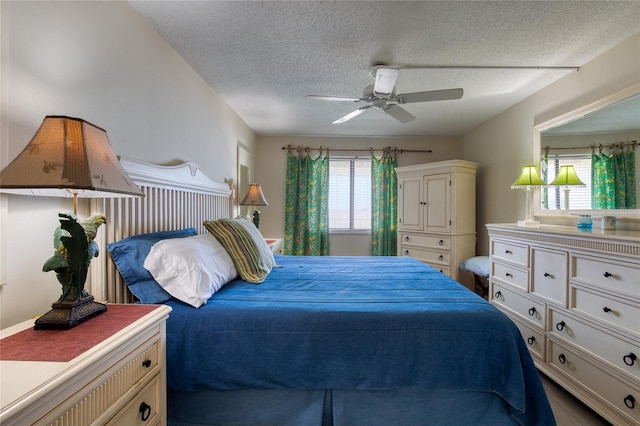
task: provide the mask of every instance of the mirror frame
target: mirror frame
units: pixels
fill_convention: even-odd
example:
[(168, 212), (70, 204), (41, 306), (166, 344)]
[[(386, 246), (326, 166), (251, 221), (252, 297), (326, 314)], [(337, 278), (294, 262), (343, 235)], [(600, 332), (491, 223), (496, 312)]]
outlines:
[[(237, 144), (237, 159), (236, 194), (235, 204), (237, 211), (237, 215), (242, 215), (242, 206), (240, 206), (240, 201), (244, 196), (252, 178), (251, 174), (250, 153), (247, 147), (242, 142), (238, 141)], [(248, 213), (249, 207), (245, 207)]]
[[(580, 118), (585, 115), (635, 95), (640, 94), (640, 83), (637, 83), (602, 99), (534, 126), (533, 131), (533, 146), (534, 160), (537, 167), (539, 167), (541, 151), (541, 136), (542, 132)], [(583, 214), (590, 214), (596, 217), (607, 215), (619, 218), (631, 217), (636, 218), (640, 217), (640, 209), (630, 209), (598, 210), (594, 209), (586, 210), (576, 210), (570, 209), (571, 216)], [(556, 218), (567, 217), (567, 214), (563, 214), (556, 210), (545, 210), (541, 208), (541, 190), (538, 188), (534, 188), (534, 217), (545, 218)]]

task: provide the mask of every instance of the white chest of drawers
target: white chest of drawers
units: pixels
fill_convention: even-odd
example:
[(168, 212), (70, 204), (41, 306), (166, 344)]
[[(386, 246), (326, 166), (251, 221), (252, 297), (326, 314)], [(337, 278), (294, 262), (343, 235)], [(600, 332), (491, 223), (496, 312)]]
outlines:
[[(30, 424), (47, 425), (164, 425), (166, 421), (165, 323), (170, 308), (165, 306), (109, 305), (107, 312), (73, 328), (75, 337), (89, 330), (95, 335), (95, 321), (100, 321), (104, 336), (97, 339), (96, 344), (75, 353), (78, 338), (69, 340), (69, 331), (39, 330), (40, 336), (28, 336), (22, 340), (24, 344), (15, 342), (20, 333), (30, 333), (34, 322), (28, 321), (1, 331), (0, 348), (3, 352), (0, 363), (0, 425), (26, 425)], [(39, 341), (53, 352), (55, 348), (68, 347), (73, 356), (70, 360), (53, 360), (44, 355), (45, 362), (29, 354), (29, 346)], [(117, 317), (123, 323), (123, 327), (114, 327), (108, 319)], [(24, 352), (26, 360), (8, 354), (12, 351), (19, 353)], [(85, 327), (94, 321), (93, 329)]]
[(615, 425), (640, 425), (640, 233), (632, 231), (603, 231), (597, 228), (585, 233), (574, 228), (551, 226), (536, 228), (524, 228), (513, 225), (488, 225), (491, 257), (490, 301), (512, 318), (519, 328), (539, 369)]

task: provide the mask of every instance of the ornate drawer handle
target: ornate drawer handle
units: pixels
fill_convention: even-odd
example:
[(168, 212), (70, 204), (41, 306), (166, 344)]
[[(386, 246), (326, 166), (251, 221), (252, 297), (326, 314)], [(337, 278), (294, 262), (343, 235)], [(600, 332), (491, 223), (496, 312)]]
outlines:
[(604, 312), (607, 313), (612, 311), (612, 309), (605, 306), (603, 309)]
[(409, 255), (409, 250), (405, 250), (404, 254), (407, 255)]
[(441, 255), (437, 258), (440, 260), (443, 260), (444, 256), (443, 258), (443, 255)]
[(139, 408), (139, 412), (141, 415), (141, 420), (146, 422), (149, 418), (151, 414), (151, 406), (147, 404), (143, 401), (140, 406)]
[(410, 237), (409, 236), (405, 236), (404, 240), (406, 241), (410, 241)]
[(528, 312), (530, 316), (534, 316), (536, 312), (536, 309), (537, 308), (533, 307), (529, 309)]
[(629, 366), (633, 366), (637, 358), (637, 356), (633, 353), (629, 353), (629, 354), (624, 356), (623, 358), (623, 362), (627, 365)]
[(509, 254), (509, 255), (513, 254), (511, 250), (505, 250), (505, 254)]
[(556, 324), (556, 328), (558, 331), (562, 331), (566, 325), (567, 324), (563, 321), (560, 322)]
[(444, 241), (443, 240), (439, 240), (438, 244), (441, 245), (445, 244), (444, 243)]
[(513, 275), (511, 273), (507, 272), (506, 274), (505, 272), (505, 276), (511, 278), (513, 278)]
[(610, 273), (605, 271), (603, 275), (606, 278), (612, 277), (614, 275)]
[(534, 341), (535, 343), (535, 338), (536, 337), (532, 336), (531, 337), (527, 339), (527, 340), (529, 344), (529, 345), (533, 345)]
[(630, 409), (634, 409), (635, 407), (635, 398), (631, 395), (629, 395), (624, 398), (624, 402), (626, 406)]
[(560, 354), (558, 358), (560, 363), (563, 364), (567, 363), (566, 362), (566, 358), (564, 354)]
[(149, 368), (151, 365), (152, 361), (149, 359), (147, 359), (143, 361), (142, 364), (144, 367)]
[(502, 297), (502, 295), (501, 291), (497, 291), (494, 295), (494, 298), (498, 299)]

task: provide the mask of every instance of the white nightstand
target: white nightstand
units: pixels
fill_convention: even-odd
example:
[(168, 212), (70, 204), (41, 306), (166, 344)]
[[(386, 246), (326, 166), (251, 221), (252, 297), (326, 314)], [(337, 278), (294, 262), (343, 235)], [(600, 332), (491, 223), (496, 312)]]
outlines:
[(271, 238), (265, 238), (265, 240), (267, 244), (273, 253), (281, 253), (283, 243), (283, 239)]
[(69, 330), (33, 330), (34, 321), (30, 320), (0, 331), (0, 420), (2, 426), (32, 424), (84, 424), (134, 425), (139, 424), (160, 425), (166, 423), (166, 376), (165, 363), (166, 341), (165, 322), (171, 308), (163, 305), (108, 305), (108, 311)]

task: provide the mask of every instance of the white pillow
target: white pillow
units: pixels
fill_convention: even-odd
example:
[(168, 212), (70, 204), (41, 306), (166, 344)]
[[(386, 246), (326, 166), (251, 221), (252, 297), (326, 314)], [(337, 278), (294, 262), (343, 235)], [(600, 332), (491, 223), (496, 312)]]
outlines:
[(161, 286), (173, 297), (197, 308), (201, 306), (217, 291), (225, 284), (234, 279), (237, 275), (232, 259), (216, 238), (209, 234), (202, 234), (194, 236), (160, 241), (154, 244), (144, 262), (144, 266)]

